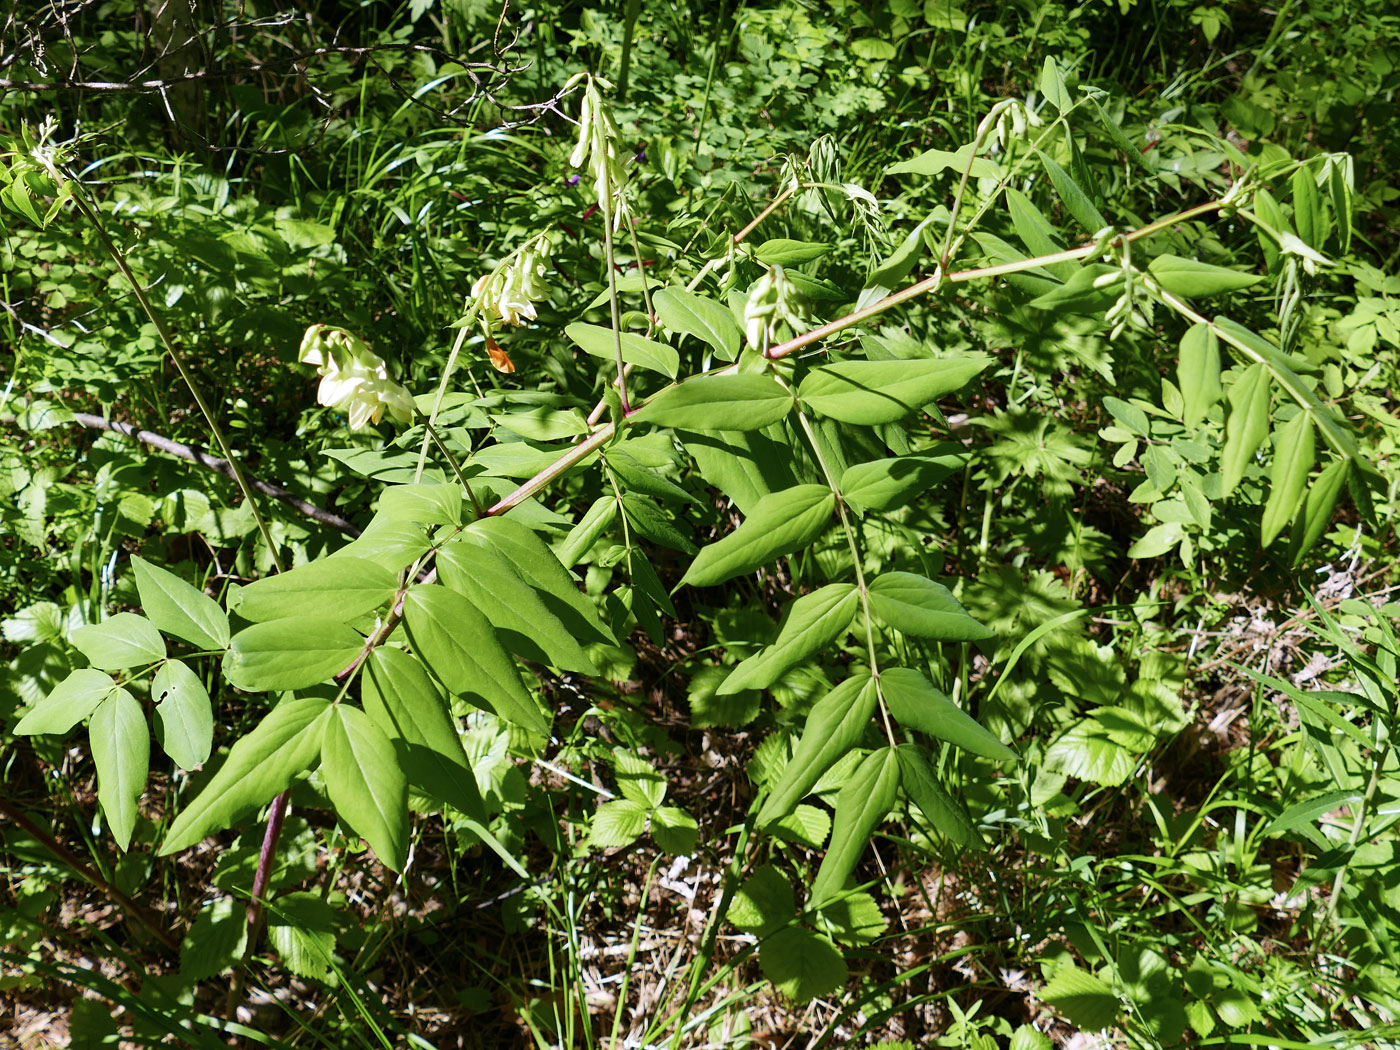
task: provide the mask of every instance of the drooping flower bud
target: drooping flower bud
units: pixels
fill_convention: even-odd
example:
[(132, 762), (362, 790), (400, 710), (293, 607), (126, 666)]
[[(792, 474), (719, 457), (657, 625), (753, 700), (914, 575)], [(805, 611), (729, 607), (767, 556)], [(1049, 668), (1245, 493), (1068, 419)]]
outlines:
[(307, 329), (300, 347), (298, 361), (316, 367), (321, 378), (317, 403), (348, 412), (350, 430), (358, 430), (368, 423), (378, 423), (387, 410), (392, 419), (405, 424), (413, 419), (414, 402), (405, 388), (388, 377), (386, 363), (360, 339), (344, 329), (315, 323)]

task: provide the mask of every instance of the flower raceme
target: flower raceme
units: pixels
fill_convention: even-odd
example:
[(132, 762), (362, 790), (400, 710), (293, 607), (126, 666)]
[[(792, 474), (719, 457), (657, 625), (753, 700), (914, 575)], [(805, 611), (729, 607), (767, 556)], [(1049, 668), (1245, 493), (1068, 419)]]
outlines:
[(546, 272), (545, 262), (539, 252), (533, 249), (527, 249), (518, 255), (504, 268), (484, 275), (477, 280), (472, 289), (472, 295), (478, 302), (483, 315), (489, 319), (514, 326), (522, 326), (537, 316), (534, 303), (548, 298), (549, 290), (544, 279)]
[(370, 350), (363, 340), (343, 329), (315, 323), (308, 328), (301, 343), (298, 361), (316, 366), (321, 379), (317, 399), (321, 405), (346, 411), (350, 429), (358, 430), (368, 423), (379, 423), (386, 410), (393, 420), (404, 423), (412, 421), (414, 403), (407, 390), (401, 385), (389, 378), (384, 360)]

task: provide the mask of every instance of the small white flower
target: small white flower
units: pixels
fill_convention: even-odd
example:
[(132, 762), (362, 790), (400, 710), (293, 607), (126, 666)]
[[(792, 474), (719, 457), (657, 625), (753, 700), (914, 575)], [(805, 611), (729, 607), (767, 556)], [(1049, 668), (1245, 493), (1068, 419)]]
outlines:
[(316, 366), (322, 379), (318, 391), (318, 404), (347, 411), (350, 429), (357, 430), (369, 423), (378, 423), (387, 411), (392, 419), (405, 424), (413, 419), (414, 403), (407, 390), (389, 377), (385, 362), (360, 339), (343, 329), (317, 324), (307, 329), (299, 351), (299, 362)]

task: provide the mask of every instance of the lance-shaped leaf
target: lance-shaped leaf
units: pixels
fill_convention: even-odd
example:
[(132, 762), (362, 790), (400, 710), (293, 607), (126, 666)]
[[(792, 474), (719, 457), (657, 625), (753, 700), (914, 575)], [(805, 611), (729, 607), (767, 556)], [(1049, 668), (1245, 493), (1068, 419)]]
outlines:
[(93, 713), (89, 726), (91, 752), (97, 773), (99, 800), (114, 840), (124, 852), (128, 847), (138, 814), (137, 804), (144, 790), (149, 764), (149, 729), (140, 705), (126, 689), (116, 688), (104, 699)]
[(64, 734), (90, 715), (117, 687), (110, 675), (96, 669), (84, 668), (73, 672), (57, 685), (24, 716), (14, 728), (15, 733), (21, 735), (46, 734)]
[[(623, 361), (637, 367), (659, 372), (674, 380), (679, 370), (679, 355), (675, 349), (663, 343), (656, 342), (631, 333), (621, 332), (620, 338)], [(616, 334), (609, 328), (578, 322), (565, 327), (565, 334), (587, 354), (608, 361), (615, 361), (617, 354)]]
[(325, 727), (321, 755), (321, 775), (339, 819), (370, 844), (381, 863), (395, 871), (401, 871), (406, 860), (408, 837), (407, 782), (398, 762), (394, 747), (382, 730), (361, 710), (342, 704), (334, 706)]
[(754, 254), (759, 261), (768, 266), (797, 266), (821, 257), (830, 251), (830, 245), (824, 243), (799, 241), (790, 239), (777, 238), (766, 241), (756, 247)]
[(295, 776), (310, 768), (320, 753), (325, 719), (332, 707), (326, 700), (310, 698), (284, 700), (251, 731), (234, 744), (226, 760), (197, 797), (187, 805), (172, 824), (159, 853), (165, 856), (193, 845), (210, 834), (223, 829), (287, 789)]
[(133, 613), (119, 613), (100, 623), (79, 628), (72, 633), (71, 640), (95, 668), (110, 671), (143, 666), (165, 658), (165, 644), (159, 633), (149, 620)]
[(878, 700), (876, 682), (867, 674), (862, 672), (842, 682), (813, 706), (793, 756), (784, 769), (781, 779), (760, 810), (758, 825), (767, 825), (787, 815), (832, 765), (858, 743), (870, 721)]
[(215, 601), (171, 572), (133, 556), (131, 561), (144, 614), (160, 630), (202, 649), (221, 650), (229, 644), (230, 632), (227, 616)]
[(652, 302), (661, 323), (668, 331), (685, 333), (697, 337), (711, 346), (722, 359), (732, 362), (738, 354), (742, 333), (730, 310), (718, 303), (680, 288), (661, 288), (653, 294)]
[(789, 606), (775, 641), (759, 653), (747, 659), (734, 668), (717, 690), (721, 694), (732, 694), (748, 689), (767, 688), (789, 670), (825, 649), (847, 631), (859, 603), (859, 595), (853, 583), (828, 585), (798, 599)]
[(734, 532), (703, 549), (685, 574), (682, 583), (697, 587), (715, 585), (738, 575), (750, 572), (779, 556), (808, 546), (827, 526), (835, 507), (835, 497), (825, 485), (800, 485), (764, 496), (754, 508), (753, 512)]
[(895, 748), (883, 747), (868, 755), (839, 793), (836, 804), (831, 839), (812, 888), (811, 905), (817, 908), (840, 893), (876, 828), (893, 806), (900, 781), (900, 766)]
[(439, 551), (437, 562), (440, 578), (445, 585), (468, 599), (495, 626), (502, 644), (525, 658), (567, 670), (596, 675), (597, 670), (577, 643), (571, 630), (546, 606), (535, 589), (518, 574), (513, 564), (491, 547), (451, 541)]
[(1218, 338), (1207, 323), (1198, 323), (1189, 328), (1180, 341), (1177, 371), (1178, 386), (1183, 400), (1183, 417), (1187, 428), (1194, 428), (1204, 419), (1210, 407), (1220, 400), (1222, 393), (1220, 381), (1221, 362)]
[(1111, 283), (1105, 286), (1096, 284), (1099, 279), (1109, 274), (1122, 274), (1121, 267), (1098, 263), (1089, 263), (1077, 270), (1061, 285), (1038, 296), (1029, 304), (1037, 309), (1052, 310), (1058, 313), (1101, 314), (1107, 310), (1121, 293), (1122, 286), (1121, 281)]
[(371, 655), (361, 691), (366, 712), (394, 743), (401, 765), (413, 789), (452, 806), (481, 823), (487, 819), (479, 789), (448, 711), (446, 700), (439, 692), (418, 660), (401, 650), (379, 646)]
[(223, 661), (224, 676), (237, 688), (251, 692), (305, 688), (322, 682), (348, 667), (363, 649), (364, 637), (337, 619), (296, 617), (251, 625), (235, 636)]
[(981, 837), (963, 807), (948, 795), (937, 781), (936, 775), (920, 748), (914, 744), (901, 744), (896, 750), (901, 768), (901, 785), (908, 796), (937, 830), (957, 845), (981, 848)]
[(203, 682), (195, 672), (179, 660), (167, 660), (156, 673), (151, 683), (151, 694), (156, 703), (156, 733), (163, 750), (181, 769), (192, 770), (207, 760), (212, 748), (213, 718), (211, 701)]
[(941, 641), (976, 641), (991, 637), (994, 633), (967, 614), (948, 588), (919, 575), (905, 572), (890, 572), (877, 577), (868, 587), (871, 610), (885, 624), (909, 635)]
[(1057, 163), (1047, 153), (1039, 152), (1039, 158), (1066, 210), (1088, 233), (1093, 234), (1107, 226), (1107, 222), (1084, 189)]
[(1263, 279), (1261, 275), (1246, 273), (1164, 253), (1153, 259), (1147, 266), (1153, 277), (1166, 291), (1184, 298), (1206, 297), (1224, 294), (1250, 287)]
[(940, 397), (960, 388), (989, 365), (992, 359), (982, 354), (967, 354), (949, 358), (888, 361), (848, 361), (832, 363), (813, 369), (798, 387), (798, 397), (815, 412), (848, 423), (872, 425), (898, 421)]
[(659, 426), (697, 431), (761, 429), (784, 418), (794, 405), (792, 395), (767, 374), (721, 374), (699, 376), (662, 391), (632, 417), (632, 422), (649, 422)]
[(1292, 519), (1300, 507), (1315, 458), (1314, 428), (1309, 413), (1300, 410), (1291, 421), (1276, 430), (1274, 442), (1274, 455), (1271, 473), (1271, 491), (1261, 519), (1261, 543), (1266, 549)]
[(1230, 494), (1244, 475), (1247, 467), (1268, 434), (1271, 381), (1264, 365), (1256, 363), (1248, 367), (1230, 388), (1228, 396), (1231, 408), (1226, 427), (1226, 440), (1221, 456), (1221, 491), (1222, 497)]
[(607, 529), (616, 516), (617, 501), (614, 495), (609, 494), (598, 498), (570, 532), (558, 549), (557, 557), (563, 567), (568, 568), (578, 562), (594, 545)]
[(257, 623), (303, 616), (347, 622), (386, 604), (398, 588), (398, 576), (381, 565), (368, 560), (340, 556), (321, 559), (257, 581), (243, 588), (230, 603), (230, 609), (245, 619)]
[(412, 647), (434, 676), (450, 691), (473, 699), (510, 721), (538, 733), (548, 733), (548, 723), (530, 693), (524, 688), (518, 669), (500, 643), (486, 618), (464, 597), (441, 585), (418, 585), (409, 590), (404, 600), (404, 622)]
[(964, 467), (967, 461), (967, 452), (954, 443), (942, 443), (930, 449), (853, 465), (843, 472), (838, 486), (845, 501), (857, 510), (897, 510)]
[(1323, 469), (1309, 490), (1302, 514), (1296, 520), (1291, 546), (1292, 561), (1296, 565), (1298, 561), (1322, 536), (1331, 520), (1339, 495), (1349, 473), (1349, 461), (1338, 459)]
[(613, 644), (618, 641), (600, 619), (591, 599), (581, 593), (575, 580), (549, 547), (538, 535), (512, 517), (493, 516), (477, 519), (461, 533), (461, 542), (493, 550), (512, 564), (518, 574), (535, 588), (541, 600), (568, 628), (576, 638)]
[(881, 693), (892, 715), (903, 725), (949, 742), (969, 752), (1002, 761), (1016, 761), (1018, 755), (942, 693), (934, 688), (919, 671), (907, 668), (894, 668), (881, 673), (879, 680)]

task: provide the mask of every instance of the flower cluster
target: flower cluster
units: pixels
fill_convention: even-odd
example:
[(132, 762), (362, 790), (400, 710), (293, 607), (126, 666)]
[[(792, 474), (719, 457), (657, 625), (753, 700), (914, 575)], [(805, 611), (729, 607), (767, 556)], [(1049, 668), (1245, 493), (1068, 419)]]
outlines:
[(774, 266), (751, 287), (744, 309), (747, 342), (751, 348), (763, 353), (775, 341), (777, 326), (785, 321), (795, 333), (805, 330), (806, 325), (800, 313), (800, 294), (786, 276), (781, 266)]
[(544, 280), (546, 267), (540, 244), (538, 242), (513, 256), (507, 265), (479, 278), (472, 287), (472, 296), (477, 300), (481, 314), (490, 321), (519, 326), (536, 317), (534, 303), (548, 298), (549, 290)]
[(298, 360), (302, 363), (314, 365), (322, 378), (318, 391), (318, 403), (347, 411), (351, 430), (359, 429), (368, 423), (378, 423), (387, 409), (391, 418), (402, 423), (411, 422), (415, 404), (406, 389), (389, 378), (385, 362), (368, 348), (364, 341), (343, 329), (315, 323), (308, 328), (301, 343)]
[(582, 167), (591, 175), (599, 208), (612, 216), (614, 230), (618, 227), (626, 210), (622, 190), (627, 181), (627, 174), (619, 147), (619, 133), (617, 125), (601, 96), (598, 86), (611, 87), (606, 82), (587, 75), (579, 123), (579, 139), (569, 161), (573, 167)]

